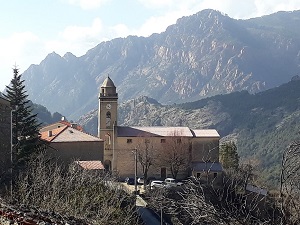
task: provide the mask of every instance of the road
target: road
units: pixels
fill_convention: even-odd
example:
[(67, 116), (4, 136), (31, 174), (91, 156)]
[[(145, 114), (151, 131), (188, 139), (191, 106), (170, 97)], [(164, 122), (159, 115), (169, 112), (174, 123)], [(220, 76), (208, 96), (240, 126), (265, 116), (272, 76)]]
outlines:
[(157, 216), (155, 216), (154, 212), (151, 212), (153, 211), (145, 207), (139, 206), (137, 206), (137, 208), (138, 212), (145, 224), (146, 225), (161, 225), (160, 220), (161, 219)]
[[(138, 214), (140, 215), (145, 225), (161, 225), (160, 217), (161, 216), (157, 214), (152, 210), (148, 208), (147, 207), (147, 203), (138, 195), (136, 195), (136, 206)], [(125, 183), (121, 183), (126, 191), (129, 193), (133, 193), (134, 189), (135, 191), (135, 186), (133, 185), (128, 185)], [(137, 187), (137, 191), (138, 189), (140, 193), (144, 193), (144, 189), (143, 185), (138, 185)], [(172, 225), (165, 222), (164, 221), (163, 225)]]

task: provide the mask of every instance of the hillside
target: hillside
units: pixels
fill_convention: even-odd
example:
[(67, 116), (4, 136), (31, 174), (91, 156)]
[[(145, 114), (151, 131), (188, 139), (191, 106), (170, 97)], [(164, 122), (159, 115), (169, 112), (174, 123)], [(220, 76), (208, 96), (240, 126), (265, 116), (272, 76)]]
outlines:
[[(277, 175), (282, 152), (290, 142), (300, 139), (299, 131), (300, 129), (300, 80), (295, 80), (288, 83), (272, 89), (255, 94), (250, 94), (246, 91), (236, 92), (228, 94), (215, 96), (192, 102), (182, 104), (162, 105), (155, 100), (147, 97), (141, 97), (119, 104), (118, 124), (122, 125), (149, 126), (187, 126), (200, 129), (211, 128), (217, 129), (221, 136), (223, 141), (230, 139), (237, 141), (238, 150), (242, 160), (251, 159), (255, 159), (259, 161), (264, 175), (266, 179), (276, 182), (275, 178)], [(97, 110), (93, 110), (86, 115), (80, 118), (79, 123), (82, 124), (87, 131), (96, 135), (97, 131)]]
[(178, 19), (176, 24), (169, 26), (166, 31), (159, 34), (154, 34), (149, 37), (142, 37), (130, 36), (126, 38), (119, 38), (100, 43), (81, 57), (76, 57), (71, 53), (67, 53), (62, 57), (54, 52), (50, 54), (38, 65), (31, 65), (24, 73), (25, 84), (30, 98), (34, 102), (44, 105), (51, 111), (58, 111), (71, 119), (75, 119), (93, 109), (97, 104), (97, 99), (99, 88), (108, 73), (118, 87), (119, 98), (121, 102), (140, 96), (148, 96), (155, 99), (164, 104), (170, 104), (197, 100), (211, 96), (245, 90), (251, 93), (256, 93), (279, 85), (288, 82), (292, 76), (298, 74), (300, 61), (299, 55), (300, 43), (298, 25), (300, 18), (300, 11), (278, 13), (248, 20), (235, 20), (217, 11), (211, 10), (204, 10), (191, 16)]

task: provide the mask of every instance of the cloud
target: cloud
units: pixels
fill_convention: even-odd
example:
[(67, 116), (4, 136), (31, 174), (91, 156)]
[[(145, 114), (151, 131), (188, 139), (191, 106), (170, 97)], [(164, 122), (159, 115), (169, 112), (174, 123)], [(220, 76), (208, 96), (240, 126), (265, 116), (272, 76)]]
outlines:
[(45, 45), (46, 51), (50, 52), (54, 51), (61, 55), (65, 54), (67, 52), (71, 52), (77, 56), (82, 55), (89, 49), (93, 47), (103, 41), (108, 39), (105, 31), (101, 21), (99, 18), (95, 18), (90, 26), (69, 26), (65, 28), (61, 33), (60, 31), (58, 38), (54, 40), (50, 40), (46, 41)]
[(177, 0), (167, 0), (163, 1), (157, 0), (139, 0), (140, 3), (145, 7), (153, 9), (159, 9), (164, 12), (170, 13), (174, 13), (177, 11), (183, 11), (190, 12), (190, 14), (184, 14), (189, 15), (195, 13), (204, 9), (215, 9), (227, 14), (231, 17), (238, 19), (244, 19), (266, 15), (280, 11), (289, 11), (300, 8), (300, 0), (291, 0), (287, 1), (277, 0), (244, 0), (240, 1), (234, 0)]
[(173, 13), (169, 13), (162, 16), (155, 17), (151, 17), (137, 30), (136, 34), (139, 36), (145, 36), (145, 37), (149, 36), (154, 33), (160, 33), (164, 31), (169, 25), (174, 24), (179, 17), (178, 16), (179, 13), (177, 12), (171, 12)]
[(124, 24), (118, 24), (110, 28), (110, 33), (112, 37), (126, 37), (131, 34), (135, 34), (137, 32), (133, 30), (131, 30)]
[(294, 0), (284, 1), (284, 2), (281, 0), (255, 0), (254, 3), (256, 7), (257, 15), (260, 16), (273, 13), (279, 11), (291, 11), (295, 9), (299, 9), (300, 7), (300, 1), (298, 0)]
[(95, 9), (100, 7), (110, 1), (111, 0), (68, 0), (69, 4), (81, 6), (80, 7), (85, 10)]
[(71, 26), (70, 26), (66, 28), (65, 29), (60, 35), (66, 40), (69, 41), (80, 41), (85, 39), (97, 37), (101, 33), (102, 27), (102, 23), (100, 19), (98, 18), (96, 18), (90, 27)]
[(174, 0), (139, 0), (140, 3), (146, 7), (151, 8), (158, 8), (169, 7), (175, 3)]
[(12, 77), (12, 69), (15, 65), (19, 68), (21, 73), (28, 68), (29, 65), (35, 62), (40, 59), (39, 57), (43, 51), (41, 40), (37, 36), (30, 32), (21, 32), (19, 33), (13, 33), (11, 36), (0, 39), (0, 59), (1, 63), (0, 67), (1, 75), (1, 79), (0, 90), (4, 88), (4, 86), (9, 84)]

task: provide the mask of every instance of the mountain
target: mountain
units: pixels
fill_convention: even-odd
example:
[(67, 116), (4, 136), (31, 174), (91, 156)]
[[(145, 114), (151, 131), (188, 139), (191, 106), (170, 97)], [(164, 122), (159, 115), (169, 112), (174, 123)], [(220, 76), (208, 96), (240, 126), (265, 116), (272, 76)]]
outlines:
[(64, 116), (61, 114), (57, 112), (53, 113), (49, 112), (49, 110), (45, 107), (39, 104), (32, 103), (31, 101), (28, 103), (32, 110), (32, 114), (36, 114), (37, 116), (37, 122), (41, 124), (41, 126), (44, 126), (49, 124), (54, 123), (61, 120)]
[[(119, 105), (118, 124), (126, 126), (187, 126), (191, 128), (198, 129), (212, 128), (217, 129), (221, 136), (223, 141), (229, 140), (233, 140), (237, 142), (238, 151), (242, 161), (254, 159), (259, 162), (261, 166), (260, 170), (267, 180), (275, 184), (279, 175), (279, 168), (283, 150), (292, 142), (300, 139), (300, 81), (299, 76), (291, 81), (278, 87), (254, 94), (250, 94), (246, 91), (235, 92), (230, 94), (218, 95), (200, 100), (181, 104), (166, 105), (162, 105), (153, 99), (146, 97), (139, 97), (135, 99), (126, 101)], [(97, 135), (97, 110), (94, 110), (79, 119), (79, 123), (90, 133)]]
[(191, 16), (181, 18), (177, 20), (176, 24), (169, 26), (164, 32), (146, 37), (130, 36), (126, 38), (118, 38), (98, 44), (81, 57), (76, 57), (71, 53), (67, 53), (62, 57), (54, 52), (50, 54), (38, 65), (31, 65), (23, 74), (29, 97), (32, 101), (44, 105), (51, 111), (59, 111), (71, 119), (76, 119), (97, 106), (97, 98), (100, 86), (108, 73), (118, 88), (120, 102), (140, 96), (148, 96), (157, 100), (162, 103), (167, 104), (198, 100), (205, 97), (245, 90), (255, 93), (274, 87), (287, 82), (295, 75), (299, 74), (300, 56), (300, 39), (298, 25), (300, 21), (300, 11), (286, 12), (279, 12), (271, 15), (245, 20), (235, 20), (215, 10), (204, 10)]

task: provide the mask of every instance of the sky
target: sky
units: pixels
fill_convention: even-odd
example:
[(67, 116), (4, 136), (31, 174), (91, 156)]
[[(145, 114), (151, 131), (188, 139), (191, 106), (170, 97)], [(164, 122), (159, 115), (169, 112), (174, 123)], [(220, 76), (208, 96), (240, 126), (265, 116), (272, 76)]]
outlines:
[(0, 11), (0, 91), (4, 90), (5, 86), (9, 84), (13, 76), (13, 67), (17, 66), (21, 74), (32, 64), (39, 64), (50, 53), (55, 52), (62, 56), (67, 52), (71, 52), (78, 57), (83, 55), (90, 49), (94, 47), (101, 42), (111, 40), (118, 37), (126, 37), (129, 35), (134, 35), (147, 37), (154, 33), (161, 33), (170, 25), (174, 24), (178, 18), (194, 14), (204, 9), (213, 9), (218, 10), (235, 19), (246, 19), (266, 15), (280, 11), (291, 11), (300, 9), (300, 0), (25, 0), (0, 0), (1, 4)]

